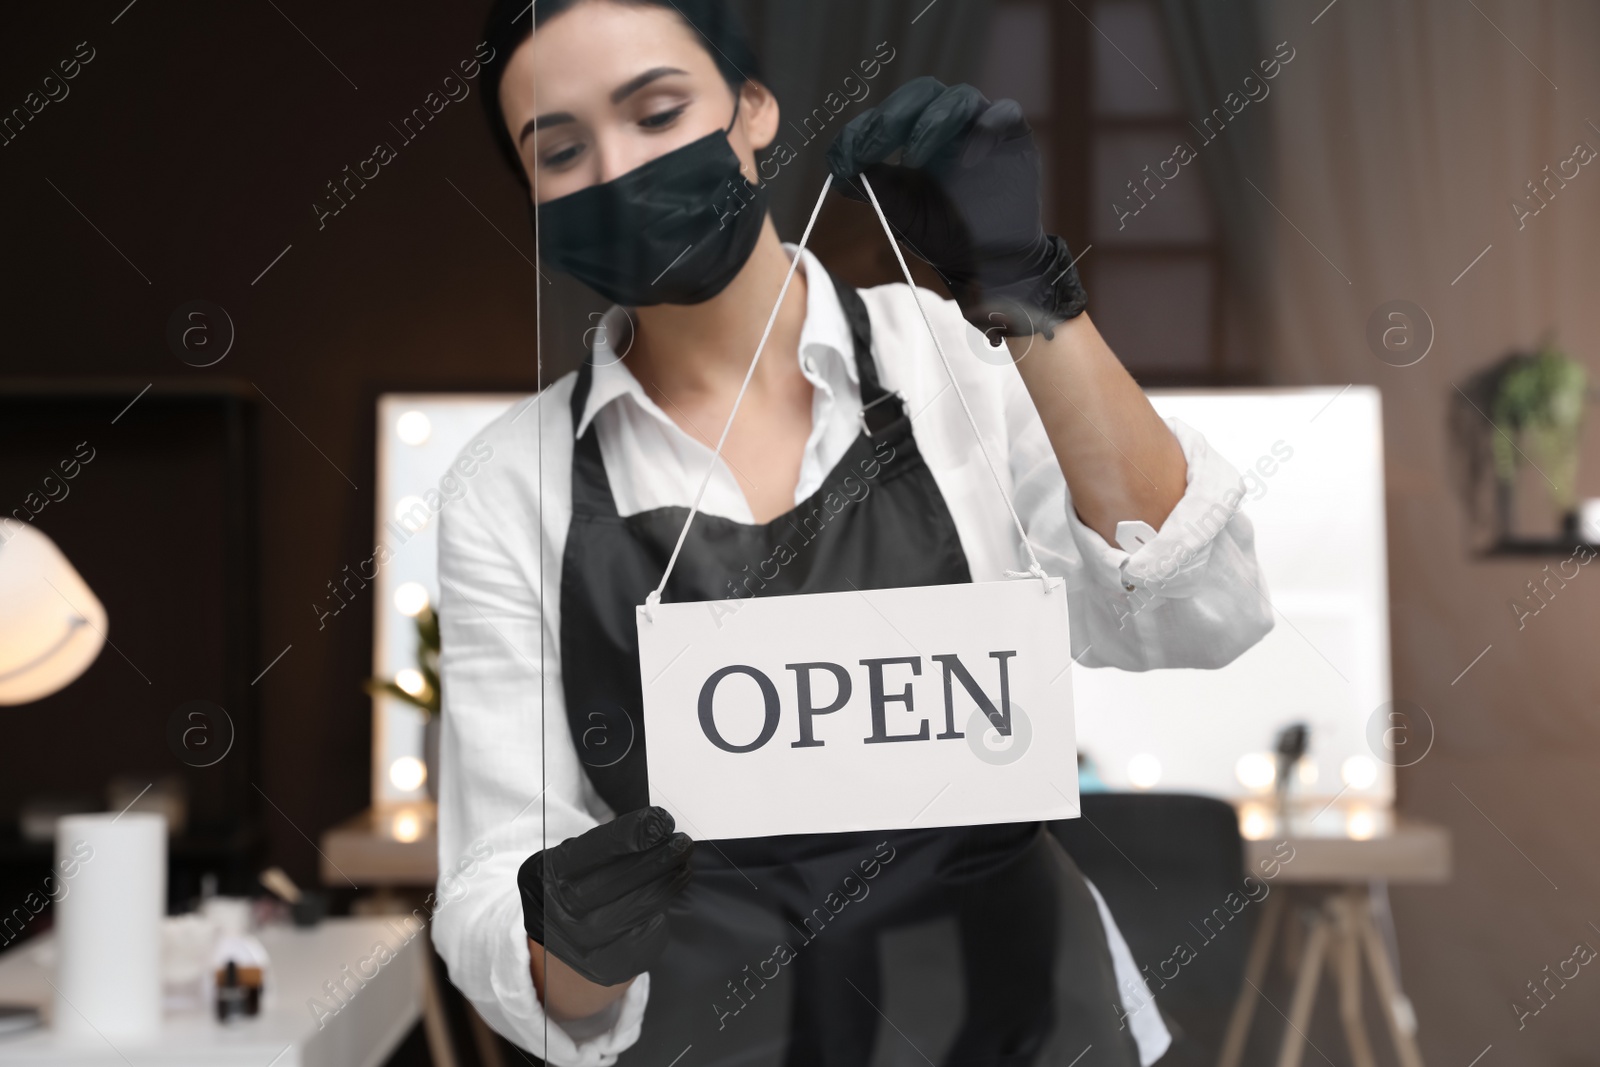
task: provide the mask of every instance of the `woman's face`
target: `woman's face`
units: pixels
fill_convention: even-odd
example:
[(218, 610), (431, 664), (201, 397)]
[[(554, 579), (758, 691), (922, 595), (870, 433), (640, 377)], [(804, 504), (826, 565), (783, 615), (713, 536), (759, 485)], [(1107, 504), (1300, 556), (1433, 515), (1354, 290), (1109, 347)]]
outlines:
[[(699, 35), (669, 6), (585, 0), (536, 28), (536, 32), (511, 57), (500, 90), (502, 109), (539, 204), (616, 178), (664, 154), (727, 127), (734, 116), (735, 97)], [(752, 82), (744, 86), (735, 124), (727, 136), (749, 181), (758, 182), (754, 155), (776, 137), (778, 104), (768, 90)]]

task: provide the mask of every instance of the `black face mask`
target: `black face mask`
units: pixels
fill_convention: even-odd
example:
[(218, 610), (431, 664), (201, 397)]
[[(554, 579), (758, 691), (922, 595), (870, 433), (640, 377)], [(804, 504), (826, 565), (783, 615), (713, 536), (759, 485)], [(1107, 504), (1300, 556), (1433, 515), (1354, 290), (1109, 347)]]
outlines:
[(627, 306), (701, 303), (721, 293), (743, 267), (755, 247), (767, 211), (768, 191), (765, 185), (752, 186), (740, 173), (740, 162), (727, 139), (727, 131), (717, 131), (659, 157), (611, 181), (538, 205), (539, 249), (550, 262), (614, 302)]

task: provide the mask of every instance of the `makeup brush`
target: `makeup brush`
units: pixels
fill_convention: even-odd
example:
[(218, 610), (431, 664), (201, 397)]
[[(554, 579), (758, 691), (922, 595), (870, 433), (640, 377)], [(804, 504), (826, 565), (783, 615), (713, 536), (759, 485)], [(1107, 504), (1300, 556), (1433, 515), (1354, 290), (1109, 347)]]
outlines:
[(259, 876), (260, 883), (291, 906), (297, 904), (302, 900), (302, 892), (284, 871), (279, 867), (272, 867), (262, 872)]

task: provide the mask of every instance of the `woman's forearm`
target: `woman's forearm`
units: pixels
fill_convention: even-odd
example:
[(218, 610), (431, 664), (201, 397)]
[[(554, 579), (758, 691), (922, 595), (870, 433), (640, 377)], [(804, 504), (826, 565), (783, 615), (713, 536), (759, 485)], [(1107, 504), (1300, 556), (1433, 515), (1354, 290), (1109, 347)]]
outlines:
[(535, 989), (548, 1017), (557, 1022), (588, 1017), (606, 1008), (624, 995), (634, 979), (612, 986), (603, 986), (587, 980), (556, 956), (549, 955), (543, 947), (529, 938), (530, 968)]
[(1021, 376), (1040, 415), (1080, 518), (1114, 546), (1117, 522), (1141, 520), (1158, 529), (1186, 490), (1187, 465), (1180, 444), (1084, 313), (1059, 324), (1048, 341), (1042, 334), (1006, 339)]

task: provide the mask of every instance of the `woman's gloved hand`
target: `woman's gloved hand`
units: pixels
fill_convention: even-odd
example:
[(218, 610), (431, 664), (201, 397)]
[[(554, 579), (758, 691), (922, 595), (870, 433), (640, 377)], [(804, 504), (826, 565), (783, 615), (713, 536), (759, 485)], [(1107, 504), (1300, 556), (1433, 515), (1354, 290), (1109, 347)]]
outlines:
[[(1050, 334), (1055, 325), (1082, 312), (1087, 301), (1065, 240), (1042, 232), (1039, 153), (1020, 106), (1013, 100), (990, 101), (969, 84), (947, 87), (932, 77), (919, 77), (846, 124), (828, 150), (829, 164), (843, 195), (862, 202), (869, 200), (857, 176), (864, 173), (898, 237), (943, 276), (967, 319), (989, 335)], [(885, 161), (898, 149), (903, 152), (897, 165)]]
[(667, 945), (666, 907), (688, 882), (693, 841), (684, 833), (674, 833), (674, 818), (660, 807), (648, 807), (622, 815), (551, 848), (533, 854), (520, 867), (518, 877), (527, 935), (591, 982), (607, 986), (619, 984), (649, 969)]

